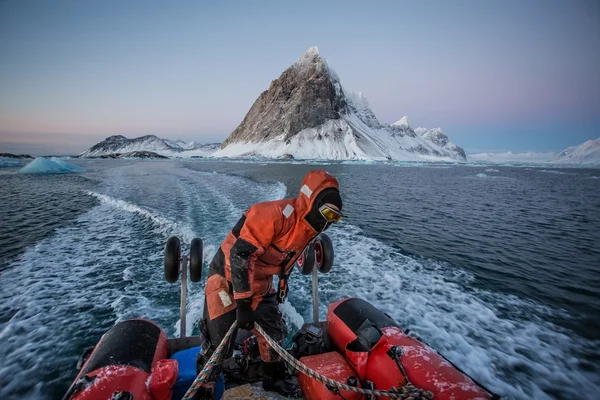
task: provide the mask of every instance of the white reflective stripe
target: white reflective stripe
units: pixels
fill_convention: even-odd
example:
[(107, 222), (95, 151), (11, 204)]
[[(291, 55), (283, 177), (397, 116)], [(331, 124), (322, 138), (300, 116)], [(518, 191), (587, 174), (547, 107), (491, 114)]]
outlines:
[(301, 192), (307, 196), (309, 198), (310, 198), (313, 192), (307, 185), (303, 185), (301, 189)]
[(294, 208), (289, 204), (284, 208), (283, 213), (283, 215), (287, 218), (289, 218), (294, 211)]
[(228, 307), (233, 304), (230, 298), (228, 293), (225, 291), (223, 290), (219, 292), (219, 296), (221, 300), (224, 307)]

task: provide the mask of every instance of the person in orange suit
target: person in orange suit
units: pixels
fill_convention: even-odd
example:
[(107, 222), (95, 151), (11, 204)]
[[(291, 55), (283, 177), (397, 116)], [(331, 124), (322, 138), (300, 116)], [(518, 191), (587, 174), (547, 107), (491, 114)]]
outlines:
[[(204, 321), (208, 342), (208, 352), (202, 352), (198, 359), (199, 371), (222, 340), (232, 323), (237, 320), (237, 328), (252, 330), (256, 321), (274, 340), (281, 342), (288, 333), (278, 306), (287, 297), (287, 281), (296, 260), (315, 237), (342, 218), (342, 202), (337, 179), (323, 170), (315, 170), (308, 173), (304, 178), (297, 198), (258, 203), (251, 206), (236, 224), (221, 245), (210, 265), (205, 290)], [(301, 393), (299, 386), (286, 378), (285, 365), (259, 334), (257, 336), (262, 362), (263, 389), (289, 397), (299, 397)], [(215, 383), (221, 371), (220, 367), (214, 367), (209, 380), (201, 387), (200, 398), (212, 399)], [(273, 289), (273, 278), (276, 274), (279, 278), (278, 289)]]

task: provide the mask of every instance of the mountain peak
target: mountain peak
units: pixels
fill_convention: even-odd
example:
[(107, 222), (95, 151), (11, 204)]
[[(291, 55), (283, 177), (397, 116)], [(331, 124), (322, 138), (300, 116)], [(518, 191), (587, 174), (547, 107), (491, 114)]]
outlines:
[(404, 128), (411, 128), (410, 123), (407, 116), (403, 116), (401, 119), (390, 125)]
[(311, 57), (320, 56), (319, 50), (318, 47), (314, 46), (312, 47), (311, 47), (304, 53), (303, 57)]
[(127, 138), (125, 136), (121, 135), (113, 135), (106, 138), (105, 141), (120, 141), (127, 140)]
[(311, 47), (299, 58), (295, 65), (299, 67), (305, 67), (305, 68), (317, 63), (324, 63), (324, 59), (321, 56), (317, 47)]
[(225, 141), (222, 146), (223, 148), (234, 142), (261, 142), (281, 137), (286, 141), (302, 130), (317, 127), (329, 120), (338, 120), (347, 108), (346, 100), (337, 76), (327, 65), (326, 61), (321, 57), (317, 48), (313, 47), (305, 52), (298, 61), (284, 71), (279, 78), (272, 81), (270, 87), (258, 97), (242, 122)]

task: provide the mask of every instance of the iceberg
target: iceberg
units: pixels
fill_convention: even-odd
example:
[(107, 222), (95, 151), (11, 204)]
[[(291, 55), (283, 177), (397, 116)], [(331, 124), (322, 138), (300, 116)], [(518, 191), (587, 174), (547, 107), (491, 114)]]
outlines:
[(46, 158), (39, 157), (29, 163), (18, 171), (21, 173), (28, 174), (55, 174), (75, 172), (81, 172), (85, 171), (85, 168), (75, 165), (69, 163), (56, 157)]

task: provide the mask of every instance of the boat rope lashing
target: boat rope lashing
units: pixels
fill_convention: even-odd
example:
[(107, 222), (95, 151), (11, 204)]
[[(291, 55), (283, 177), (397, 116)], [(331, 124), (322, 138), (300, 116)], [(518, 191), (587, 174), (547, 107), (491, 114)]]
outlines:
[[(409, 383), (399, 388), (394, 388), (389, 391), (384, 391), (372, 389), (366, 389), (360, 388), (343, 383), (335, 381), (313, 370), (292, 356), (275, 341), (255, 322), (255, 331), (262, 336), (275, 352), (280, 355), (285, 362), (295, 370), (308, 376), (330, 387), (366, 395), (387, 397), (395, 399), (422, 400), (430, 400), (434, 398), (431, 392), (417, 388)], [(182, 400), (191, 400), (203, 383), (209, 377), (212, 370), (215, 366), (220, 364), (220, 359), (237, 325), (237, 320), (231, 326), (222, 340), (202, 369), (190, 387), (182, 398)]]
[(396, 364), (402, 375), (404, 380), (403, 385), (408, 384), (412, 384), (409, 380), (407, 376), (404, 368), (402, 364), (401, 363), (400, 359), (403, 353), (401, 348), (398, 346), (392, 346), (388, 351), (386, 354), (395, 361)]
[(211, 356), (195, 379), (190, 387), (182, 398), (182, 400), (191, 400), (200, 388), (202, 383), (209, 377), (213, 368), (221, 363), (220, 359), (223, 352), (224, 352), (237, 325), (237, 321), (234, 321), (221, 342)]
[(346, 400), (342, 395), (339, 389), (338, 388), (327, 385), (326, 384), (326, 388), (331, 391), (336, 395), (340, 397), (342, 400)]
[(339, 389), (372, 396), (372, 395), (392, 398), (397, 399), (424, 400), (429, 400), (433, 399), (433, 394), (428, 391), (420, 389), (409, 383), (399, 388), (394, 388), (390, 391), (386, 391), (371, 389), (366, 389), (360, 388), (335, 381), (313, 370), (292, 356), (275, 341), (270, 337), (266, 333), (258, 324), (255, 324), (255, 331), (262, 336), (275, 352), (281, 356), (283, 360), (295, 370), (308, 376), (326, 385)]

